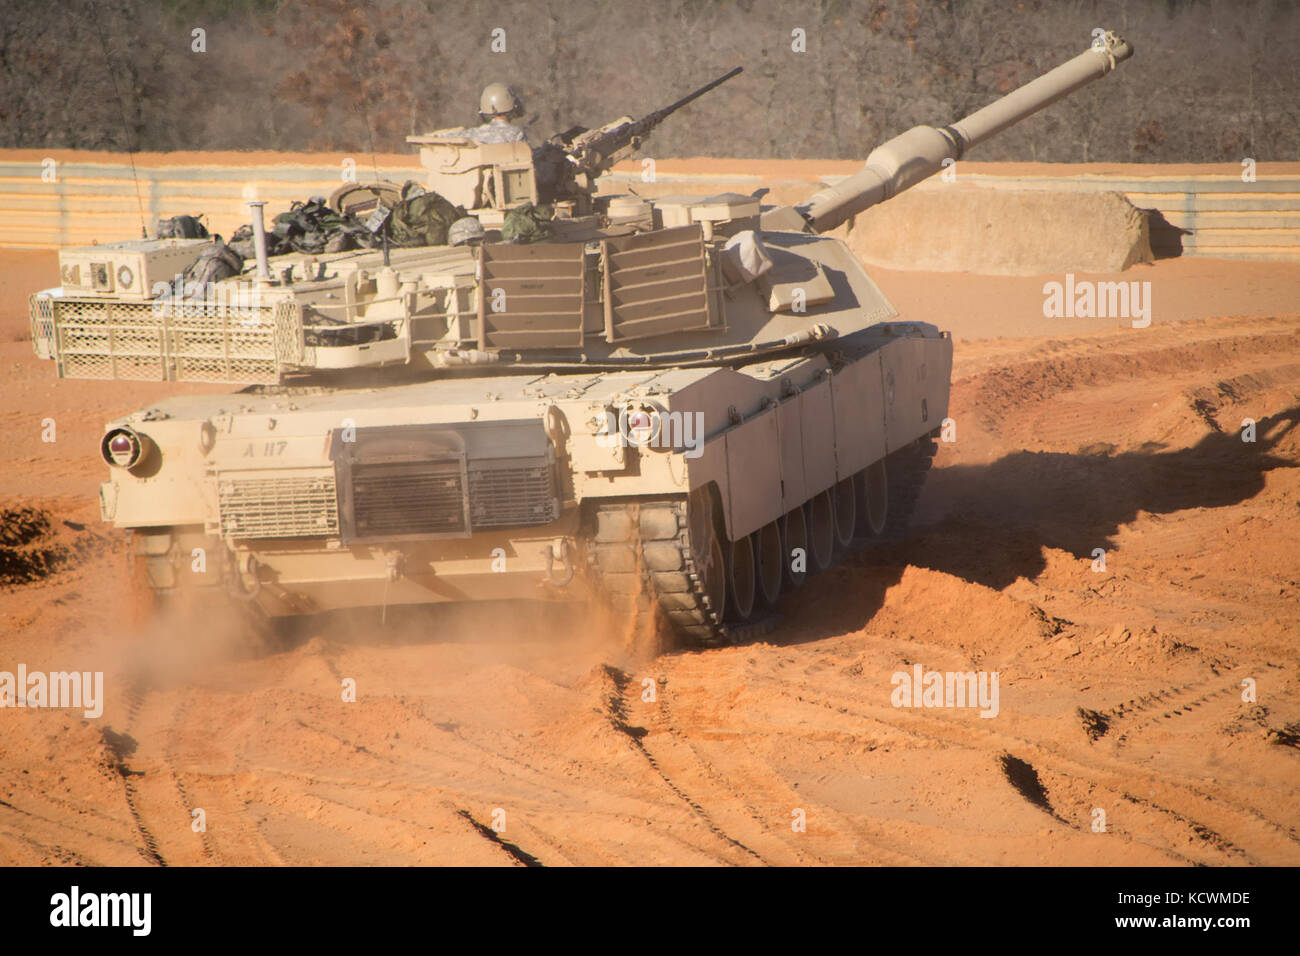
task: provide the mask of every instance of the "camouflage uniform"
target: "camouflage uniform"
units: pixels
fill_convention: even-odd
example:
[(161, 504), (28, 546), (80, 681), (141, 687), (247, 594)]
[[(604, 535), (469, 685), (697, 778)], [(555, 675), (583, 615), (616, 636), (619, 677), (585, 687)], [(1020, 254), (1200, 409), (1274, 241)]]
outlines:
[(465, 134), (471, 139), (479, 143), (490, 144), (513, 142), (521, 141), (526, 143), (527, 139), (525, 133), (521, 128), (510, 123), (504, 119), (497, 117), (477, 127), (466, 129)]

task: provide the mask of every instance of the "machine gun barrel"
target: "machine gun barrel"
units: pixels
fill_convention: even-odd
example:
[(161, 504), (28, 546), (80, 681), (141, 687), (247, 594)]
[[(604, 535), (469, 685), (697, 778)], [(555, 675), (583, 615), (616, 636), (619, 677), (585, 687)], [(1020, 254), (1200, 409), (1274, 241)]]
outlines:
[(744, 67), (737, 67), (668, 106), (650, 113), (638, 120), (621, 121), (600, 129), (571, 136), (565, 133), (560, 140), (570, 139), (569, 146), (563, 147), (577, 173), (585, 174), (591, 181), (639, 147), (644, 138), (673, 113), (742, 72)]
[(744, 71), (742, 67), (736, 67), (725, 74), (694, 91), (668, 106), (649, 114), (639, 122), (648, 123), (656, 125), (664, 118)]
[(879, 146), (869, 154), (864, 170), (813, 196), (810, 200), (795, 207), (814, 232), (825, 232), (875, 204), (885, 201), (938, 172), (947, 160), (957, 161), (965, 151), (1106, 74), (1134, 54), (1131, 45), (1110, 31), (1097, 39), (1088, 50), (961, 120), (940, 129), (919, 125)]

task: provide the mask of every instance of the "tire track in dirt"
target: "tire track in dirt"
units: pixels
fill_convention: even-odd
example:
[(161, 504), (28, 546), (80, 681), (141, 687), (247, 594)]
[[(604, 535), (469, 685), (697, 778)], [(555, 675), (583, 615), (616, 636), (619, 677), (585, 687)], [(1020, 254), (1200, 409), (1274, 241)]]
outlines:
[[(678, 724), (664, 697), (660, 695), (659, 704), (663, 712), (663, 728), (694, 754), (698, 766), (713, 779), (725, 793), (717, 799), (731, 799), (742, 807), (765, 835), (775, 839), (775, 832), (784, 833), (779, 827), (774, 831), (745, 794), (767, 794), (772, 806), (803, 807), (807, 816), (825, 822), (818, 830), (828, 836), (843, 833), (856, 842), (868, 845), (876, 855), (870, 862), (880, 862), (889, 865), (925, 865), (928, 860), (913, 853), (902, 852), (878, 829), (859, 819), (812, 800), (781, 784), (782, 777), (749, 748), (747, 755), (750, 760), (736, 759), (724, 770), (700, 753), (700, 745), (692, 741), (691, 730), (698, 732), (698, 727), (687, 728)], [(828, 861), (813, 851), (790, 845), (788, 837), (785, 842), (778, 841), (781, 850), (793, 857), (791, 861), (777, 861), (777, 865), (812, 862), (823, 863)], [(670, 686), (686, 683), (690, 680), (682, 671), (695, 668), (699, 662), (693, 658), (675, 658)], [(749, 731), (737, 734), (737, 740), (750, 740), (754, 736)], [(748, 669), (738, 682), (749, 683), (750, 677)], [(708, 653), (715, 655), (728, 653), (723, 650)]]
[[(1221, 681), (1201, 681), (1178, 686), (1162, 688), (1129, 700), (1102, 712), (1110, 728), (1120, 728), (1119, 734), (1112, 739), (1117, 748), (1127, 745), (1131, 736), (1179, 717), (1190, 716), (1192, 711), (1210, 703), (1217, 698), (1234, 694), (1240, 689), (1229, 683), (1223, 686)], [(1189, 695), (1215, 684), (1222, 685), (1188, 700)]]
[[(1204, 815), (1220, 816), (1223, 811), (1253, 818), (1295, 841), (1283, 827), (1263, 817), (1251, 808), (1231, 803), (1222, 798), (1213, 798), (1183, 780), (1174, 779), (1168, 774), (1150, 770), (1146, 765), (1129, 762), (1110, 767), (1088, 762), (1079, 755), (1067, 754), (1049, 744), (1015, 735), (1008, 735), (1035, 754), (1035, 764), (1063, 777), (1074, 779), (1089, 787), (1102, 787), (1129, 802), (1168, 816), (1197, 838), (1207, 840), (1223, 855), (1256, 865), (1260, 862), (1244, 849), (1225, 837), (1201, 819)], [(1162, 802), (1135, 794), (1133, 790), (1147, 789), (1151, 795), (1156, 788), (1176, 791), (1164, 797)], [(1188, 862), (1196, 862), (1170, 847), (1157, 845), (1141, 839), (1134, 833), (1134, 839)], [(1175, 801), (1188, 812), (1169, 806)], [(1083, 830), (1083, 823), (1069, 824)], [(1170, 800), (1181, 795), (1181, 800)]]
[(515, 843), (502, 839), (500, 835), (489, 826), (483, 824), (474, 818), (468, 810), (458, 809), (455, 813), (470, 824), (473, 830), (489, 842), (503, 850), (516, 864), (528, 867), (543, 867), (544, 865), (539, 859), (523, 850)]
[[(191, 699), (191, 692), (184, 692), (180, 703), (168, 728), (166, 745), (164, 753), (179, 795), (182, 805), (189, 808), (192, 820), (196, 809), (202, 809), (204, 816), (202, 827), (197, 833), (204, 862), (217, 863), (221, 862), (214, 849), (212, 841), (207, 832), (206, 825), (206, 815), (207, 809), (192, 799), (187, 788), (183, 782), (181, 774), (176, 772), (177, 761), (176, 754), (179, 729), (185, 722)], [(190, 830), (194, 833), (194, 823)]]
[(630, 679), (625, 672), (607, 664), (602, 667), (611, 689), (604, 696), (606, 716), (612, 727), (626, 738), (637, 752), (641, 754), (652, 769), (675, 796), (689, 807), (692, 811), (716, 837), (760, 863), (767, 864), (763, 856), (725, 831), (713, 818), (711, 814), (684, 789), (664, 770), (656, 756), (645, 745), (644, 739), (648, 732), (645, 728), (632, 726), (628, 721), (626, 694)]
[[(1189, 833), (1199, 839), (1207, 840), (1224, 856), (1257, 865), (1261, 862), (1199, 818), (1205, 815), (1220, 816), (1223, 811), (1254, 818), (1289, 837), (1285, 829), (1249, 808), (1210, 797), (1185, 783), (1145, 769), (1138, 764), (1126, 763), (1117, 768), (1090, 764), (1039, 741), (1007, 734), (1022, 745), (1019, 752), (1033, 754), (1033, 766), (1049, 770), (1056, 775), (1079, 782), (1090, 790), (1100, 787), (1131, 803), (1160, 813), (1176, 821)], [(1198, 862), (1168, 846), (1160, 846), (1134, 832), (1133, 838), (1145, 845), (1177, 857), (1184, 862)], [(1164, 797), (1162, 802), (1137, 795), (1133, 790), (1153, 787), (1177, 791)], [(1062, 820), (1075, 829), (1085, 830), (1084, 823)], [(1189, 813), (1169, 805), (1173, 801), (1185, 807), (1190, 803)], [(1171, 801), (1170, 797), (1177, 797), (1181, 791), (1182, 800)]]
[[(465, 736), (458, 727), (448, 727), (431, 720), (417, 708), (398, 698), (388, 698), (390, 702), (409, 712), (411, 719), (435, 728), (455, 747), (451, 752), (436, 754), (438, 764), (432, 767), (412, 766), (409, 761), (377, 752), (326, 726), (297, 720), (298, 726), (307, 731), (338, 742), (354, 752), (387, 765), (391, 771), (390, 777), (397, 775), (412, 786), (424, 786), (441, 789), (447, 787), (445, 764), (478, 771), (472, 775), (478, 780), (491, 775), (500, 776), (516, 790), (534, 790), (539, 786), (557, 795), (564, 791), (555, 785), (560, 776), (558, 768), (547, 770), (528, 761), (529, 751), (517, 748), (509, 740), (502, 740), (497, 748), (490, 748)], [(281, 768), (278, 772), (291, 773), (304, 779), (327, 779), (336, 783), (344, 782), (343, 778), (327, 777), (308, 771), (287, 771)], [(384, 779), (378, 775), (374, 777), (354, 777), (345, 779), (349, 785), (376, 786)]]
[[(1253, 809), (1227, 802), (1224, 797), (1214, 798), (1181, 781), (1137, 764), (1123, 763), (1116, 767), (1089, 764), (1078, 755), (1066, 754), (1044, 742), (992, 727), (973, 726), (936, 709), (921, 717), (882, 707), (863, 710), (845, 706), (847, 695), (825, 699), (805, 684), (800, 684), (797, 693), (802, 700), (839, 713), (874, 722), (923, 742), (937, 743), (945, 747), (960, 746), (987, 754), (993, 760), (1006, 753), (1038, 770), (1045, 769), (1091, 788), (1101, 786), (1132, 803), (1161, 813), (1178, 822), (1195, 838), (1207, 841), (1226, 857), (1252, 863), (1260, 862), (1201, 818), (1208, 812), (1213, 817), (1226, 810), (1273, 829), (1294, 843), (1298, 842), (1288, 829), (1266, 818)], [(1171, 807), (1131, 791), (1157, 787), (1182, 791), (1184, 801), (1192, 801), (1192, 806)], [(1146, 843), (1153, 849), (1167, 853), (1185, 863), (1196, 862), (1170, 847)], [(1078, 831), (1085, 825), (1062, 818), (1055, 808), (1047, 808), (1062, 823)], [(882, 715), (892, 711), (900, 716), (893, 721)]]
[[(371, 731), (380, 726), (371, 721), (354, 725), (354, 717), (329, 718), (329, 712), (289, 707), (293, 727), (302, 732), (292, 737), (315, 752), (345, 751), (344, 765), (360, 771), (348, 774), (329, 773), (285, 763), (274, 749), (253, 762), (245, 775), (265, 803), (272, 792), (281, 812), (300, 813), (304, 801), (321, 800), (370, 817), (378, 824), (399, 819), (390, 811), (378, 817), (366, 802), (396, 787), (420, 795), (427, 791), (440, 792), (458, 801), (473, 800), (479, 804), (513, 806), (512, 817), (531, 833), (533, 841), (549, 846), (554, 856), (565, 860), (573, 853), (592, 862), (618, 862), (565, 829), (550, 835), (547, 829), (565, 824), (575, 802), (596, 805), (595, 818), (626, 826), (626, 816), (645, 817), (651, 806), (628, 780), (597, 765), (584, 766), (581, 792), (573, 790), (569, 760), (564, 754), (534, 747), (531, 734), (498, 736), (489, 745), (477, 739), (480, 730), (430, 718), (422, 704), (400, 695), (379, 698), (387, 714), (381, 728), (402, 727), (403, 741), (420, 737), (406, 732), (413, 725), (433, 729), (442, 743), (431, 750), (426, 742), (415, 752), (384, 753), (383, 743), (368, 733), (356, 737), (348, 728), (355, 726)], [(699, 848), (669, 832), (661, 836), (697, 854)], [(268, 782), (275, 778), (295, 781), (290, 795)], [(413, 830), (426, 830), (428, 824), (402, 819)], [(594, 726), (609, 730), (607, 721), (593, 713)], [(268, 740), (290, 739), (285, 733), (269, 731)], [(611, 802), (629, 807), (623, 811), (603, 808)], [(322, 786), (339, 791), (331, 797), (323, 795)], [(331, 826), (323, 817), (313, 819), (316, 825)], [(302, 733), (322, 741), (313, 745)], [(358, 794), (355, 800), (346, 797), (347, 791)], [(332, 665), (330, 675), (342, 673)]]
[[(950, 737), (934, 732), (919, 732), (888, 721), (882, 722), (897, 730), (904, 730), (913, 736), (948, 747), (957, 744), (985, 754), (996, 763), (1008, 784), (1026, 801), (1047, 813), (1052, 819), (1071, 830), (1082, 832), (1085, 828), (1081, 822), (1075, 822), (1062, 815), (1045, 788), (1039, 793), (1034, 792), (1034, 785), (1041, 786), (1038, 772), (1039, 768), (1050, 769), (1053, 773), (1079, 781), (1090, 789), (1104, 785), (1088, 772), (1072, 772), (1064, 769), (1059, 762), (1043, 759), (1043, 751), (1034, 742), (1017, 737), (1006, 740), (988, 739), (992, 746), (981, 747), (962, 737)], [(1177, 862), (1190, 865), (1197, 861), (1169, 847), (1156, 845), (1133, 837), (1125, 837), (1166, 855)], [(1003, 748), (1013, 746), (1013, 742), (1020, 745), (1014, 747), (1015, 753)], [(1019, 755), (1028, 755), (1029, 760)], [(1121, 792), (1119, 796), (1130, 796)], [(993, 738), (1003, 735), (989, 735)]]
[[(152, 862), (158, 865), (200, 865), (204, 863), (231, 863), (259, 865), (283, 863), (271, 844), (260, 835), (255, 822), (249, 823), (248, 805), (238, 795), (234, 774), (191, 774), (188, 786), (182, 779), (178, 766), (179, 739), (194, 692), (148, 690), (135, 681), (127, 691), (129, 754), (121, 764), (128, 807)], [(205, 828), (196, 832), (194, 809), (202, 809)]]
[(127, 732), (118, 735), (106, 726), (103, 732), (103, 744), (111, 758), (111, 762), (122, 781), (123, 798), (142, 844), (137, 849), (142, 858), (153, 865), (163, 867), (169, 865), (160, 852), (158, 841), (149, 825), (145, 822), (139, 790), (133, 778), (144, 775), (143, 771), (134, 770), (128, 763), (138, 749), (138, 742), (129, 732), (135, 728), (147, 693), (137, 681), (131, 681), (125, 691), (128, 707)]
[[(786, 840), (775, 840), (774, 820), (763, 816), (753, 804), (753, 794), (769, 795), (774, 806), (783, 799), (792, 808), (798, 803), (787, 792), (777, 796), (770, 793), (775, 776), (769, 774), (760, 780), (757, 773), (746, 773), (743, 785), (718, 769), (716, 763), (705, 756), (689, 734), (678, 726), (670, 700), (671, 694), (660, 689), (656, 694), (655, 729), (670, 738), (675, 754), (694, 764), (698, 775), (711, 781), (720, 792), (707, 797), (715, 815), (720, 813), (719, 804), (732, 804), (742, 809), (757, 830), (745, 838), (752, 844), (776, 842), (777, 846), (766, 850), (766, 856), (788, 855), (790, 859), (772, 860), (777, 865), (795, 865), (822, 862), (819, 858)], [(656, 745), (655, 750), (660, 767), (674, 761), (674, 756), (667, 755)], [(698, 800), (706, 800), (697, 788), (694, 793)], [(682, 770), (673, 770), (674, 779), (682, 776)]]
[[(62, 798), (48, 791), (41, 791), (36, 797), (51, 810), (63, 811), (63, 817), (25, 808), (0, 798), (0, 807), (23, 818), (22, 827), (2, 830), (5, 836), (19, 840), (33, 847), (44, 847), (52, 853), (56, 851), (69, 853), (74, 852), (81, 858), (80, 851), (73, 851), (54, 842), (43, 844), (30, 836), (28, 831), (37, 826), (49, 827), (52, 831), (66, 830), (88, 841), (95, 840), (126, 848), (138, 855), (140, 845), (137, 841), (97, 830), (88, 824), (73, 821), (87, 817), (111, 830), (118, 830), (121, 820), (107, 808), (87, 807), (83, 803)], [(115, 790), (122, 786), (116, 758), (100, 736), (99, 749), (103, 764), (115, 780)], [(132, 830), (138, 835), (133, 819), (127, 834)], [(86, 865), (95, 865), (93, 860)]]

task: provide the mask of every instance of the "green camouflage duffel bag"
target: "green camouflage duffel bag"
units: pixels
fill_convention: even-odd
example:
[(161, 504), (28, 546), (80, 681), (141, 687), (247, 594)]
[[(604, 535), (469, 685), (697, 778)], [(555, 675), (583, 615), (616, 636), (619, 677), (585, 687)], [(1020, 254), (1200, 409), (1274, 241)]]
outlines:
[(404, 247), (421, 246), (439, 246), (448, 244), (448, 230), (453, 223), (467, 214), (463, 209), (452, 204), (438, 193), (424, 190), (413, 182), (408, 182), (402, 189), (402, 200), (395, 205), (387, 225), (389, 239), (395, 245)]
[(554, 235), (554, 228), (551, 224), (553, 213), (552, 207), (548, 205), (533, 206), (530, 202), (507, 212), (501, 232), (502, 239), (507, 242), (530, 243), (549, 238)]

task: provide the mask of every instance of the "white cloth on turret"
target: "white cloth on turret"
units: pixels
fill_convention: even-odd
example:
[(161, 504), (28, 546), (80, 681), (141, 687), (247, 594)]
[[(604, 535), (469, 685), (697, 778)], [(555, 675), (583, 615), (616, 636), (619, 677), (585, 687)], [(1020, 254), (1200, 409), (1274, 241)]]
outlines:
[(769, 271), (773, 267), (773, 262), (759, 235), (752, 230), (743, 230), (727, 240), (722, 251), (721, 260), (724, 273), (729, 280), (735, 282), (751, 282)]

